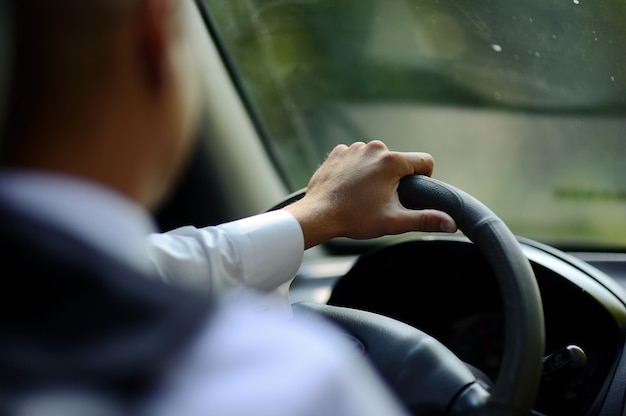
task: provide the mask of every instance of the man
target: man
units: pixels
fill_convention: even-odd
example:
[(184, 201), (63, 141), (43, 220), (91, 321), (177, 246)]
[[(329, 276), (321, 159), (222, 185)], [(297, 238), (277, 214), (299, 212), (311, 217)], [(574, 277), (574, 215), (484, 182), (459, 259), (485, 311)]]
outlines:
[[(0, 153), (0, 250), (5, 268), (16, 272), (3, 280), (0, 332), (0, 409), (17, 414), (123, 414), (130, 410), (153, 415), (217, 414), (222, 415), (401, 415), (405, 411), (365, 362), (351, 351), (331, 327), (316, 321), (285, 320), (283, 315), (257, 312), (258, 293), (284, 289), (293, 276), (304, 250), (334, 237), (367, 238), (416, 230), (454, 231), (457, 227), (449, 216), (437, 211), (408, 211), (400, 205), (395, 191), (400, 178), (413, 173), (432, 174), (433, 161), (429, 154), (390, 152), (381, 141), (337, 146), (311, 179), (304, 198), (281, 210), (203, 230), (188, 228), (157, 235), (148, 212), (156, 208), (173, 185), (189, 153), (202, 104), (194, 84), (201, 75), (192, 52), (186, 20), (196, 10), (189, 0), (15, 0), (16, 72)], [(205, 273), (209, 296), (201, 296), (155, 279), (199, 272)], [(283, 241), (282, 261), (262, 262), (276, 250), (268, 241)], [(238, 288), (243, 292), (236, 301), (221, 301)], [(351, 216), (357, 207), (363, 214), (358, 219)]]

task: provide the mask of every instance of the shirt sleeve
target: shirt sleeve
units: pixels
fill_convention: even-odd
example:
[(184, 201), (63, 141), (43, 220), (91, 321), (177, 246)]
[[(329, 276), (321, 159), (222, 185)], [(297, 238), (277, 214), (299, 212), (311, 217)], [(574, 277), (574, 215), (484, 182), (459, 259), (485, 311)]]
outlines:
[(148, 236), (147, 241), (148, 256), (156, 268), (159, 276), (168, 283), (186, 286), (217, 296), (222, 296), (250, 290), (258, 291), (265, 294), (264, 301), (258, 306), (263, 309), (272, 307), (288, 305), (288, 292), (289, 286), (302, 261), (304, 249), (304, 241), (300, 225), (292, 215), (282, 209), (218, 225), (202, 228), (187, 226), (164, 233), (155, 233)]

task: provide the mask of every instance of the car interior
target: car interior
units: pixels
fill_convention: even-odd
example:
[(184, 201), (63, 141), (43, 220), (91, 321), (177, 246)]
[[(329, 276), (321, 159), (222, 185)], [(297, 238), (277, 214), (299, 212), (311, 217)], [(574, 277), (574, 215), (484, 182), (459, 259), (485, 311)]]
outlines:
[[(501, 7), (490, 1), (417, 2), (348, 2), (335, 6), (315, 1), (260, 2), (246, 1), (236, 4), (207, 0), (195, 2), (198, 57), (206, 67), (206, 106), (197, 149), (184, 177), (157, 217), (164, 231), (185, 224), (211, 225), (280, 207), (305, 193), (306, 179), (334, 144), (373, 137), (415, 150), (436, 151), (434, 180), (409, 180), (398, 190), (404, 205), (416, 209), (431, 207), (446, 210), (458, 221), (461, 231), (453, 235), (421, 233), (363, 241), (337, 240), (309, 250), (289, 292), (295, 309), (324, 314), (345, 327), (417, 415), (437, 390), (454, 390), (434, 414), (471, 414), (496, 397), (507, 406), (528, 406), (534, 415), (623, 415), (626, 386), (625, 334), (626, 314), (626, 186), (624, 181), (626, 58), (620, 20), (626, 10), (607, 1), (596, 6), (575, 0), (560, 21), (554, 14), (561, 6), (538, 2)], [(366, 33), (352, 24), (362, 17), (349, 14), (359, 9), (373, 26), (412, 8), (417, 17), (410, 23), (416, 32), (468, 30), (488, 44), (484, 54), (500, 55), (513, 43), (540, 35), (558, 43), (551, 46), (552, 60), (527, 67), (529, 78), (518, 82), (522, 70), (513, 68), (518, 61), (543, 58), (549, 52), (531, 49), (506, 61), (477, 61), (455, 63), (452, 57), (439, 58), (458, 73), (434, 75), (426, 52), (416, 53), (398, 68), (369, 62), (352, 50), (372, 43), (398, 40), (392, 32)], [(311, 64), (299, 46), (316, 42), (310, 53), (336, 60), (342, 53), (350, 56), (354, 84), (341, 89), (345, 78), (325, 88), (323, 76), (341, 76), (331, 60)], [(600, 72), (608, 64), (612, 74), (595, 91), (592, 76), (567, 83), (576, 53), (582, 53), (592, 71)], [(428, 374), (423, 361), (441, 360), (441, 372), (465, 386), (472, 380), (486, 388), (464, 401), (458, 389)], [(522, 17), (538, 31), (510, 40), (484, 40), (485, 32), (504, 29)], [(580, 38), (588, 32), (593, 43), (604, 37), (605, 48), (569, 51), (565, 36)], [(390, 89), (376, 98), (363, 98), (368, 76), (381, 76), (374, 71), (383, 71), (382, 78), (396, 75), (398, 84), (372, 83), (372, 89)], [(409, 350), (423, 342), (422, 337), (437, 339), (447, 352), (415, 354)], [(392, 60), (396, 45), (389, 43), (389, 50), (365, 51), (371, 59)], [(533, 187), (548, 188), (559, 204), (548, 208)], [(393, 140), (403, 122), (414, 139), (401, 145)], [(567, 180), (573, 166), (585, 159), (586, 170)], [(599, 26), (573, 33), (577, 24), (589, 20)], [(302, 91), (323, 89), (323, 98), (310, 98)], [(472, 377), (455, 368), (458, 360), (471, 370)], [(283, 60), (288, 68), (272, 68), (272, 59)], [(413, 96), (401, 89), (422, 83)], [(495, 87), (499, 92), (485, 99), (483, 92)], [(453, 50), (452, 37), (440, 41)], [(537, 146), (542, 152), (519, 155)], [(398, 367), (407, 368), (408, 375), (398, 376)], [(363, 45), (347, 42), (363, 36)], [(365, 312), (353, 317), (346, 309)], [(482, 155), (478, 167), (470, 161)], [(397, 103), (387, 96), (398, 92)], [(409, 63), (421, 67), (409, 72)]]
[[(307, 179), (335, 144), (378, 138), (394, 149), (432, 152), (437, 160), (433, 178), (406, 177), (397, 191), (404, 205), (412, 209), (435, 208), (449, 212), (460, 226), (457, 234), (413, 233), (364, 241), (334, 240), (308, 250), (289, 293), (296, 312), (320, 314), (343, 327), (415, 414), (449, 415), (504, 414), (615, 416), (626, 413), (626, 211), (626, 50), (625, 7), (617, 2), (576, 0), (559, 4), (534, 0), (525, 4), (488, 0), (344, 1), (197, 0), (189, 3), (196, 53), (206, 75), (200, 86), (206, 102), (196, 147), (181, 180), (155, 216), (163, 232), (183, 225), (208, 226), (276, 209), (303, 195)], [(3, 68), (5, 45), (0, 41)], [(1, 68), (0, 97), (5, 73)]]

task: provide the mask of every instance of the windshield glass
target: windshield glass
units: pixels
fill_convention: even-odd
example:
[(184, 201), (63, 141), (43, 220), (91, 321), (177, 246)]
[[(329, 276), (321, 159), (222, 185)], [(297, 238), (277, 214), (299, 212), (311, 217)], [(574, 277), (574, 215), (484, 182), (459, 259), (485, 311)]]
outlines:
[(622, 0), (507, 1), (497, 0), (352, 0), (333, 1), (297, 0), (204, 0), (211, 19), (235, 73), (263, 131), (270, 152), (292, 190), (305, 186), (310, 175), (335, 144), (381, 139), (393, 150), (430, 152), (436, 159), (434, 176), (468, 192), (490, 207), (516, 234), (553, 244), (570, 245), (626, 247), (626, 62), (626, 6)]

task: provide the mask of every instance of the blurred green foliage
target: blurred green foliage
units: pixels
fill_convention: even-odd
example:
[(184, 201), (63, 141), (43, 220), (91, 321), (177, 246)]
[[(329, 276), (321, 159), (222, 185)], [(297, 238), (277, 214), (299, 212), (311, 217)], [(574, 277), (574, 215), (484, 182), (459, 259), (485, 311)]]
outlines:
[[(395, 121), (407, 124), (401, 129), (391, 125), (379, 126), (385, 120), (359, 122), (345, 109), (381, 105), (414, 106), (453, 107), (538, 116), (544, 122), (545, 116), (570, 117), (574, 120), (603, 117), (622, 118), (626, 113), (626, 4), (623, 0), (235, 0), (204, 0), (215, 27), (224, 44), (267, 137), (267, 148), (284, 171), (292, 189), (304, 186), (310, 175), (332, 147), (338, 143), (372, 139), (371, 133), (391, 130), (412, 136), (416, 128), (409, 118)], [(545, 180), (553, 199), (560, 195), (554, 189), (572, 186), (562, 177), (581, 178), (580, 160), (596, 152), (593, 143), (571, 148), (569, 155), (553, 143), (549, 158), (561, 172)], [(594, 170), (600, 162), (607, 167), (601, 174), (590, 171), (584, 173), (609, 182), (609, 193), (622, 194), (625, 188), (613, 188), (624, 174), (623, 158), (609, 158), (600, 151)], [(508, 189), (525, 192), (537, 183), (493, 184), (487, 197), (501, 204)], [(610, 154), (626, 154), (626, 146), (614, 127), (595, 146), (610, 147)], [(520, 157), (513, 155), (508, 167), (516, 171), (502, 178), (517, 175), (524, 166)], [(622, 224), (626, 236), (626, 217), (611, 210), (612, 221)], [(507, 150), (526, 148), (512, 133)], [(543, 217), (543, 222), (525, 225), (543, 228), (552, 227), (552, 220)], [(584, 219), (575, 226), (593, 234), (593, 220), (586, 227)], [(530, 164), (546, 163), (546, 156), (529, 156)], [(419, 143), (393, 143), (401, 148), (414, 149)], [(435, 136), (425, 122), (420, 134)], [(552, 133), (562, 127), (551, 127), (536, 134)], [(535, 128), (527, 121), (525, 138)], [(459, 158), (445, 153), (445, 158), (461, 163)], [(475, 147), (485, 146), (480, 139), (474, 139)], [(563, 136), (557, 143), (563, 146), (568, 137)], [(558, 208), (552, 207), (553, 217), (558, 217)], [(626, 213), (626, 203), (618, 206)], [(569, 157), (569, 162), (556, 160)], [(484, 155), (493, 155), (488, 148)]]

